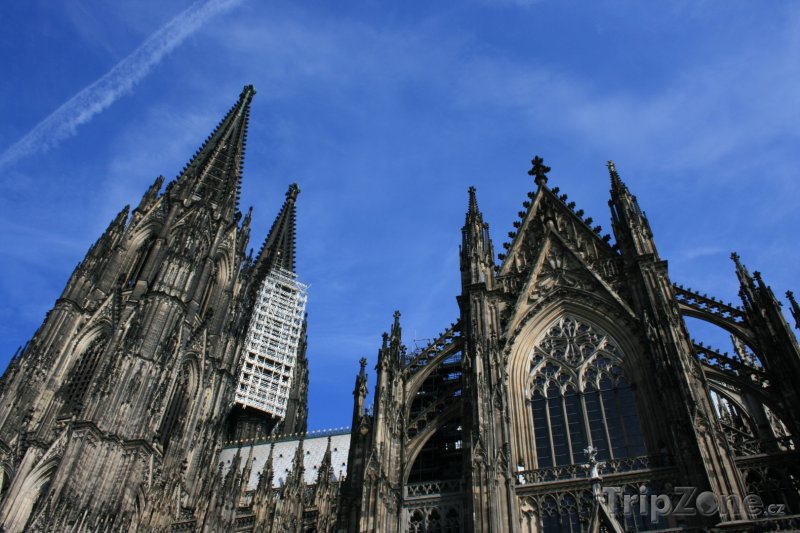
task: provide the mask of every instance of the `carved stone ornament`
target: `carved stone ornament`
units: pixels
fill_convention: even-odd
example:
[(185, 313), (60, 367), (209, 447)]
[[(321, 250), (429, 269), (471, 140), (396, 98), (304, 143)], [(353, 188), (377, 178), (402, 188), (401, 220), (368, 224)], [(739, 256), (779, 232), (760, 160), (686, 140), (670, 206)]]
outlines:
[(559, 246), (552, 246), (546, 258), (543, 262), (530, 295), (530, 299), (536, 299), (541, 294), (547, 293), (555, 287), (560, 286), (587, 291), (592, 291), (596, 285), (590, 273), (570, 253)]

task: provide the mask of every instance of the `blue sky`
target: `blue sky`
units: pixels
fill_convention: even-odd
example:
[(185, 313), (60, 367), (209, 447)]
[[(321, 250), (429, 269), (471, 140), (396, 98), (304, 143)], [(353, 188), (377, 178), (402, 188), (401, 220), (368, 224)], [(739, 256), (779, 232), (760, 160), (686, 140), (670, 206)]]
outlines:
[[(249, 82), (255, 84), (241, 207), (254, 206), (253, 247), (258, 248), (281, 204), (287, 184), (297, 180), (302, 190), (298, 204), (298, 272), (309, 284), (310, 428), (346, 426), (350, 419), (353, 381), (362, 355), (374, 364), (381, 333), (391, 325), (393, 309), (401, 310), (406, 343), (435, 336), (457, 317), (458, 250), (469, 185), (474, 185), (498, 251), (532, 183), (526, 172), (535, 153), (552, 166), (551, 181), (608, 230), (606, 160), (611, 158), (649, 216), (661, 255), (669, 261), (672, 280), (735, 302), (738, 288), (728, 254), (736, 249), (751, 270), (760, 270), (779, 296), (797, 284), (800, 106), (800, 5), (795, 2), (699, 1), (570, 1), (480, 0), (453, 2), (295, 2), (240, 0), (131, 2), (34, 0), (0, 4), (0, 220), (0, 368), (34, 332), (89, 246), (123, 205), (136, 202), (158, 173), (173, 178)], [(690, 327), (720, 345), (724, 337), (690, 323)]]

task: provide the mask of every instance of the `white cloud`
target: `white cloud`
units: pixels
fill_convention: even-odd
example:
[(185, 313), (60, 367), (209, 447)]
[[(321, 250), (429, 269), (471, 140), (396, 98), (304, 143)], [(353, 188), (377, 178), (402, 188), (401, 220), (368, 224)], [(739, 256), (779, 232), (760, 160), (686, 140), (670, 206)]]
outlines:
[(144, 41), (138, 48), (118, 63), (107, 73), (71, 98), (0, 155), (0, 169), (26, 156), (54, 147), (61, 141), (74, 135), (79, 127), (107, 108), (121, 96), (128, 92), (152, 70), (162, 59), (211, 18), (237, 5), (242, 0), (201, 0), (191, 5)]

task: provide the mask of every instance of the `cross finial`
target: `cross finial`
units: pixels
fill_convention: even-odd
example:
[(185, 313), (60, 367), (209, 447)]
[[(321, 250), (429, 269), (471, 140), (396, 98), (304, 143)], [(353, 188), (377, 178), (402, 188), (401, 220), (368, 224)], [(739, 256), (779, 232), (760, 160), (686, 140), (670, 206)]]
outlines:
[(605, 464), (605, 462), (601, 462), (597, 460), (598, 449), (592, 445), (590, 445), (582, 451), (587, 455), (588, 463), (581, 465), (581, 466), (588, 471), (589, 476), (591, 480), (600, 479), (600, 475), (599, 471)]
[(600, 474), (600, 469), (605, 466), (605, 462), (599, 462), (596, 457), (598, 452), (597, 448), (590, 444), (587, 448), (584, 449), (584, 453), (586, 453), (588, 460), (587, 464), (580, 465), (587, 470), (588, 476), (592, 484), (593, 492), (596, 498), (599, 497), (601, 491), (600, 482), (602, 481), (602, 477)]
[(531, 159), (532, 167), (528, 172), (529, 175), (534, 177), (534, 180), (537, 185), (542, 186), (546, 185), (548, 178), (546, 174), (552, 169), (545, 165), (543, 159), (537, 155), (532, 161)]
[(473, 185), (468, 188), (469, 199), (468, 203), (467, 220), (475, 220), (480, 217), (480, 213), (478, 207), (476, 195), (476, 189)]
[(598, 451), (598, 449), (592, 445), (590, 445), (582, 451), (587, 455), (588, 461), (588, 465), (593, 466), (598, 463), (596, 458)]
[(360, 364), (360, 373), (362, 374), (364, 373), (367, 362), (367, 359), (364, 357), (362, 357), (359, 362)]

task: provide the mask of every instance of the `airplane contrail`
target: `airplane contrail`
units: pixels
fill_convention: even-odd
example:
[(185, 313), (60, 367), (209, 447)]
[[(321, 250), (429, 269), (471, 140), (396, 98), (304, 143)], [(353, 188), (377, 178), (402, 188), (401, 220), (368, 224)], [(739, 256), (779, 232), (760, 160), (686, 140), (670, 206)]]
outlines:
[(222, 13), (238, 4), (243, 0), (198, 0), (149, 37), (135, 50), (99, 79), (83, 89), (40, 122), (24, 136), (0, 154), (0, 167), (4, 167), (28, 155), (54, 147), (61, 141), (76, 134), (77, 128), (108, 107), (122, 95), (130, 91), (136, 83), (143, 79), (162, 59), (213, 16)]

